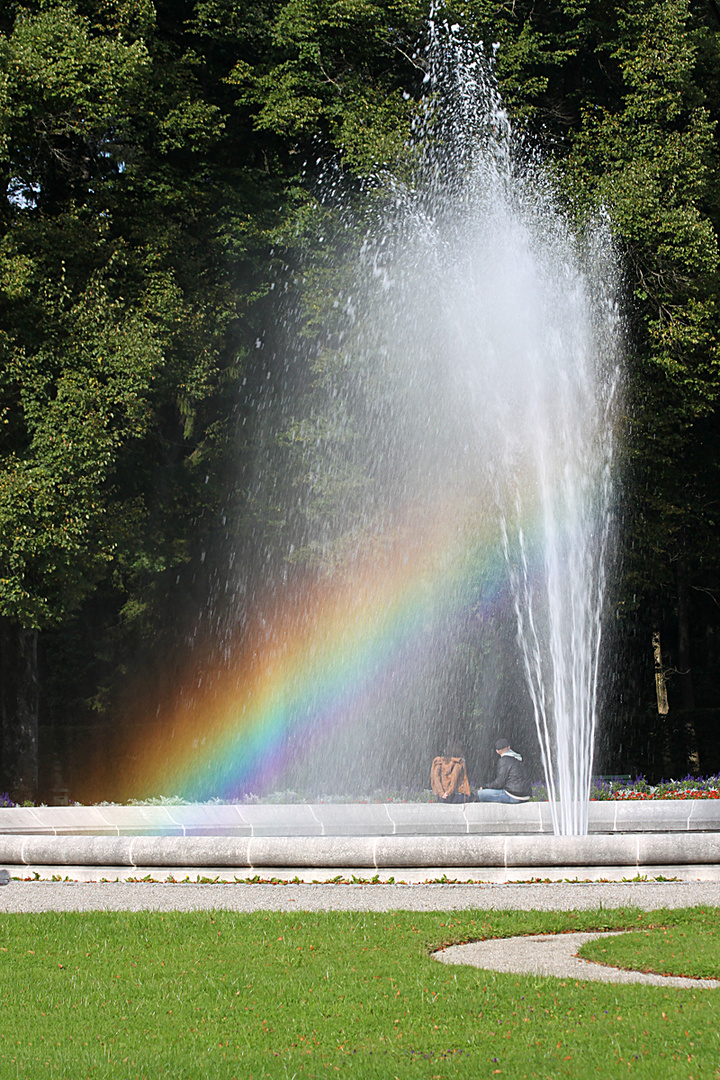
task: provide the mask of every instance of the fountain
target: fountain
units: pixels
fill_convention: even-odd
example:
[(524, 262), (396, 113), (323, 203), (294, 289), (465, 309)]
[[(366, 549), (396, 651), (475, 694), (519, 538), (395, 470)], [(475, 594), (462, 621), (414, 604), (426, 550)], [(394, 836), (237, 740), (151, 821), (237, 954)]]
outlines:
[[(689, 863), (719, 865), (718, 813), (712, 806), (596, 803), (588, 809), (613, 550), (613, 470), (621, 396), (621, 324), (616, 301), (619, 272), (607, 224), (600, 218), (576, 230), (544, 170), (510, 128), (486, 57), (453, 27), (431, 25), (425, 57), (427, 92), (403, 163), (370, 177), (359, 191), (336, 171), (326, 173), (305, 259), (276, 283), (277, 317), (264, 342), (268, 390), (258, 403), (255, 478), (242, 519), (253, 524), (251, 540), (234, 561), (223, 657), (202, 662), (164, 717), (149, 716), (126, 760), (135, 793), (182, 796), (221, 804), (0, 809), (0, 861), (47, 875), (81, 865), (102, 866), (127, 877), (141, 867), (252, 875), (268, 866), (292, 877), (302, 867), (386, 870), (433, 867), (490, 881), (581, 871), (583, 879)], [(509, 736), (544, 772), (549, 801), (513, 806), (254, 804), (246, 796), (296, 786), (331, 794), (427, 776), (440, 739), (464, 739), (470, 764), (500, 736)]]
[[(613, 550), (613, 459), (620, 394), (621, 324), (617, 307), (618, 268), (607, 224), (600, 218), (575, 230), (545, 173), (512, 130), (485, 55), (455, 28), (432, 23), (425, 56), (427, 93), (403, 164), (370, 177), (359, 200), (336, 170), (325, 174), (312, 254), (294, 271), (295, 301), (283, 314), (284, 334), (275, 340), (272, 368), (287, 368), (285, 385), (273, 385), (254, 500), (283, 523), (266, 542), (264, 564), (278, 567), (279, 591), (287, 588), (288, 565), (303, 566), (335, 600), (329, 629), (326, 606), (309, 602), (302, 612), (302, 659), (282, 687), (293, 766), (283, 776), (301, 785), (320, 744), (321, 766), (310, 770), (319, 789), (334, 790), (355, 759), (382, 783), (403, 758), (421, 770), (437, 750), (440, 730), (470, 742), (510, 733), (531, 751), (537, 740), (556, 835), (587, 833), (607, 581)], [(515, 648), (528, 696), (504, 708), (487, 670), (500, 672), (503, 653)], [(328, 680), (343, 682), (326, 728)], [(512, 707), (534, 717), (536, 736), (511, 715)], [(459, 723), (437, 721), (455, 709), (466, 718)], [(514, 621), (517, 646), (507, 640), (508, 612)], [(335, 655), (324, 667), (316, 658), (325, 648)], [(319, 690), (306, 686), (310, 670)]]
[(258, 344), (252, 476), (235, 531), (238, 538), (227, 580), (209, 607), (226, 612), (220, 649), (200, 659), (174, 698), (137, 724), (138, 737), (117, 773), (128, 783), (121, 797), (180, 795), (189, 800), (233, 800), (291, 790), (307, 795), (370, 796), (374, 790), (427, 787), (430, 761), (452, 743), (463, 742), (471, 778), (485, 784), (495, 739), (507, 736), (525, 756), (536, 779), (544, 775), (555, 834), (585, 834), (600, 686), (607, 581), (613, 555), (613, 458), (620, 399), (621, 324), (617, 306), (617, 263), (607, 223), (601, 218), (574, 227), (544, 169), (509, 125), (485, 52), (465, 40), (458, 28), (431, 22), (423, 64), (426, 88), (403, 159), (359, 181), (336, 167), (325, 168), (301, 234), (280, 243), (271, 324)]
[(513, 130), (498, 94), (490, 60), (455, 27), (431, 21), (424, 54), (425, 91), (402, 159), (362, 180), (327, 166), (300, 233), (279, 244), (272, 316), (250, 372), (256, 388), (250, 481), (234, 532), (238, 539), (223, 586), (209, 603), (213, 625), (224, 608), (220, 647), (198, 659), (174, 698), (136, 719), (137, 741), (114, 769), (126, 785), (121, 798), (164, 795), (229, 801), (281, 792), (369, 797), (376, 789), (425, 788), (432, 759), (452, 743), (463, 742), (472, 780), (486, 784), (496, 738), (507, 737), (525, 756), (535, 780), (544, 774), (554, 833), (585, 834), (600, 690), (607, 583), (613, 557), (613, 459), (621, 392), (617, 262), (607, 223), (600, 217), (575, 228), (544, 168)]

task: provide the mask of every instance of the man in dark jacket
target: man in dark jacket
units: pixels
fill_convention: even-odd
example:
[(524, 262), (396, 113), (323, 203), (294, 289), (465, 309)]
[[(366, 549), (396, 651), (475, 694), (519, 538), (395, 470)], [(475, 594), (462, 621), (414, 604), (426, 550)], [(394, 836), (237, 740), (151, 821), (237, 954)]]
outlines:
[(531, 793), (530, 783), (520, 755), (512, 750), (507, 739), (498, 739), (495, 745), (496, 753), (500, 758), (495, 779), (492, 784), (487, 787), (478, 789), (477, 796), (479, 801), (486, 802), (518, 803), (528, 801)]

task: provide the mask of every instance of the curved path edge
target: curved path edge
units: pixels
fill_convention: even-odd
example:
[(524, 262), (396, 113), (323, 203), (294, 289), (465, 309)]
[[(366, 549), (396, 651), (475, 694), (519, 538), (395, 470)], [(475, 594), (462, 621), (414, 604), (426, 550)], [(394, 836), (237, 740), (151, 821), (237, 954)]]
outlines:
[(559, 934), (530, 935), (480, 941), (448, 947), (433, 954), (435, 959), (443, 963), (473, 966), (497, 972), (618, 983), (631, 983), (692, 989), (699, 988), (720, 989), (720, 980), (688, 978), (627, 970), (604, 965), (580, 958), (577, 954), (583, 944), (602, 938), (618, 936), (625, 931), (603, 932), (575, 932)]

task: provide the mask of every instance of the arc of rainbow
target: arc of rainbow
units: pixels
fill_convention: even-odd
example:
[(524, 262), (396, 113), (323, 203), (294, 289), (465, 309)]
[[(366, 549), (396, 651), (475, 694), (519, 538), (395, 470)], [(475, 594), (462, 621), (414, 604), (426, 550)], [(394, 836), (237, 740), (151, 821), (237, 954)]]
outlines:
[(250, 635), (235, 668), (176, 708), (170, 727), (164, 725), (142, 747), (143, 785), (148, 793), (180, 794), (188, 798), (231, 797), (255, 787), (267, 786), (282, 770), (289, 756), (297, 751), (289, 737), (306, 742), (343, 723), (351, 723), (366, 694), (383, 680), (392, 664), (420, 662), (440, 617), (479, 602), (482, 596), (505, 588), (504, 558), (501, 545), (478, 526), (477, 508), (464, 504), (461, 509), (448, 503), (438, 506), (429, 527), (411, 541), (404, 534), (379, 561), (352, 562), (334, 574), (330, 582), (298, 590), (275, 616), (270, 635), (257, 631)]

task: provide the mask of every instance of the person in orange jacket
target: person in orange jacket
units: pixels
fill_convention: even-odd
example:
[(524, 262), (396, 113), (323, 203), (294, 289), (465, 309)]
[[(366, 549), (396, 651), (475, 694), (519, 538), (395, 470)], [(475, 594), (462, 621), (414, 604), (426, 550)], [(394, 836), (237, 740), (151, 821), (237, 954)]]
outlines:
[(452, 803), (465, 803), (473, 800), (473, 794), (468, 778), (464, 756), (460, 750), (454, 749), (446, 756), (438, 756), (434, 758), (431, 768), (431, 787), (439, 802)]

